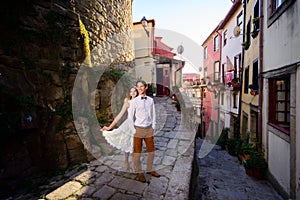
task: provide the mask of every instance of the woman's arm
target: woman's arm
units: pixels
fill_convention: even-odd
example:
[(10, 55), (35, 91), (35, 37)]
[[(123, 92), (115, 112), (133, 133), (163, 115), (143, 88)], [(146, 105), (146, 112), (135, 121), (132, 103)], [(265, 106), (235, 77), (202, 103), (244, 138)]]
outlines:
[(123, 105), (123, 106), (120, 112), (115, 118), (111, 124), (107, 127), (108, 126), (105, 126), (100, 130), (105, 131), (112, 129), (121, 118), (125, 113), (129, 106), (129, 103), (127, 102), (126, 101)]

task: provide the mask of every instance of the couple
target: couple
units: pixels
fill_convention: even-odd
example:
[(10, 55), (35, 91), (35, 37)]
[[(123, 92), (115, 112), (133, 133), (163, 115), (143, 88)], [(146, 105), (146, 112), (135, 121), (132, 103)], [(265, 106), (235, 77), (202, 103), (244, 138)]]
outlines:
[[(116, 117), (110, 125), (109, 127), (104, 126), (101, 130), (103, 131), (103, 135), (110, 144), (115, 147), (125, 152), (125, 167), (128, 168), (129, 164), (128, 160), (129, 156), (129, 153), (133, 152), (132, 162), (131, 167), (134, 171), (135, 168), (137, 174), (136, 179), (141, 182), (147, 182), (142, 172), (142, 166), (140, 161), (141, 151), (142, 153), (143, 139), (145, 142), (148, 154), (147, 161), (147, 173), (155, 177), (160, 177), (160, 175), (152, 169), (155, 148), (154, 147), (154, 139), (155, 117), (155, 111), (154, 102), (152, 98), (146, 96), (147, 85), (145, 81), (139, 80), (136, 84), (137, 88), (130, 88), (130, 100), (125, 102), (120, 113)], [(128, 112), (128, 117), (119, 128), (112, 131), (107, 131), (113, 128), (113, 127), (123, 115), (127, 110)]]

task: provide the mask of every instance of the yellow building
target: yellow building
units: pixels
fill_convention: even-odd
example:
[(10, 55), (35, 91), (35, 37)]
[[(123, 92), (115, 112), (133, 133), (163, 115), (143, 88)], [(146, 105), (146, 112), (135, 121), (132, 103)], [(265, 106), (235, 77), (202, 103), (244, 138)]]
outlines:
[(145, 16), (141, 21), (133, 23), (133, 34), (135, 54), (135, 76), (137, 79), (141, 79), (146, 81), (148, 83), (155, 83), (156, 81), (155, 66), (155, 59), (154, 59), (152, 54), (154, 46), (154, 38), (155, 24), (155, 20), (153, 19), (147, 20), (146, 21)]
[(257, 139), (261, 140), (261, 136), (258, 135), (258, 116), (259, 96), (258, 92), (259, 84), (259, 40), (260, 36), (259, 31), (259, 1), (255, 0), (251, 0), (247, 1), (244, 1), (244, 27), (242, 32), (243, 36), (243, 53), (242, 64), (243, 68), (242, 83), (241, 100), (240, 125), (240, 131), (242, 138), (246, 138), (247, 135)]

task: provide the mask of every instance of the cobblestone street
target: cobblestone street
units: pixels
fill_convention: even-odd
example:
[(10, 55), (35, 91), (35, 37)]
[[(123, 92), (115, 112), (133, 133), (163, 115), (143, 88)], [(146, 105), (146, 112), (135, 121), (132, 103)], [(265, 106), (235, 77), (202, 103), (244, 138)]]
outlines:
[[(221, 148), (216, 145), (210, 153), (205, 157), (201, 159), (197, 158), (198, 163), (199, 167), (199, 174), (197, 178), (197, 187), (194, 195), (194, 199), (205, 200), (263, 200), (261, 199), (270, 200), (279, 200), (283, 199), (274, 189), (271, 185), (267, 180), (259, 180), (255, 178), (249, 176), (245, 173), (245, 169), (239, 162), (238, 158), (230, 155), (225, 150), (221, 150)], [(202, 139), (196, 139), (196, 150), (198, 155), (202, 143)]]
[[(108, 199), (112, 200), (127, 199), (147, 199), (182, 200), (186, 199), (205, 200), (259, 200), (263, 199), (270, 200), (279, 200), (283, 199), (274, 189), (267, 180), (258, 180), (246, 175), (244, 168), (239, 162), (237, 157), (232, 156), (218, 146), (214, 146), (213, 150), (206, 156), (201, 159), (197, 156), (203, 140), (197, 139), (194, 147), (194, 141), (195, 133), (190, 132), (186, 129), (182, 119), (182, 112), (177, 112), (175, 107), (170, 98), (165, 97), (161, 98), (155, 98), (157, 111), (158, 123), (158, 129), (155, 136), (156, 152), (154, 163), (155, 168), (161, 177), (157, 178), (146, 175), (147, 183), (141, 183), (135, 180), (135, 174), (129, 171), (124, 171), (124, 153), (120, 151), (116, 151), (114, 155), (106, 156), (99, 160), (69, 169), (60, 175), (50, 178), (44, 184), (35, 186), (36, 192), (25, 190), (17, 195), (12, 195), (10, 199), (19, 200), (37, 199), (56, 200), (71, 200), (82, 199), (87, 200)], [(193, 166), (194, 153), (195, 147), (199, 174), (192, 174)], [(145, 156), (142, 160), (145, 167)], [(190, 194), (191, 188), (195, 191)], [(191, 178), (194, 178), (194, 182), (191, 182)]]
[[(167, 97), (155, 98), (157, 118), (157, 130), (155, 134), (155, 144), (156, 150), (154, 164), (154, 168), (161, 176), (159, 179), (146, 174), (146, 184), (135, 180), (135, 174), (129, 171), (124, 171), (124, 152), (116, 151), (112, 156), (105, 156), (100, 159), (66, 171), (60, 175), (47, 180), (47, 184), (37, 186), (38, 193), (31, 193), (25, 191), (21, 194), (12, 197), (12, 199), (21, 200), (37, 199), (58, 200), (70, 200), (81, 199), (88, 200), (109, 199), (113, 200), (128, 199), (145, 199), (154, 200), (161, 199), (170, 200), (176, 199), (180, 200), (189, 198), (189, 191), (192, 168), (192, 163), (194, 156), (194, 148), (193, 141), (196, 133), (188, 132), (181, 120), (181, 113), (176, 111), (175, 105), (172, 102), (171, 98)], [(147, 156), (142, 156), (142, 160), (144, 167)]]

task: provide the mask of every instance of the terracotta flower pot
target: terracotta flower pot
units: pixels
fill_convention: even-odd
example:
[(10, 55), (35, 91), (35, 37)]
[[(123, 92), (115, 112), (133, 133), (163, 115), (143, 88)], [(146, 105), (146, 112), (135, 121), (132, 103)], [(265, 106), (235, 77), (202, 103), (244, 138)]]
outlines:
[(250, 155), (249, 154), (245, 154), (244, 157), (245, 161), (246, 160), (250, 159)]
[(254, 170), (251, 168), (245, 168), (246, 174), (250, 176), (254, 176)]

